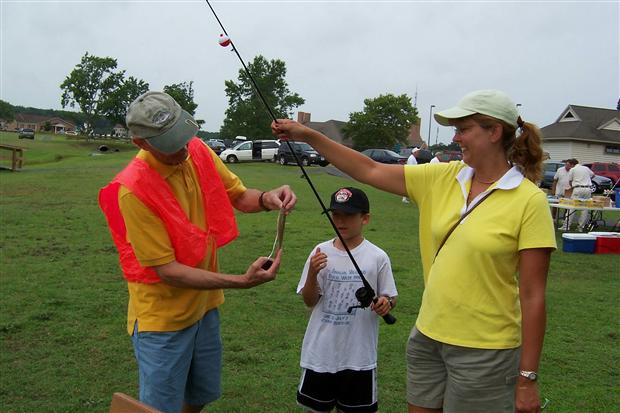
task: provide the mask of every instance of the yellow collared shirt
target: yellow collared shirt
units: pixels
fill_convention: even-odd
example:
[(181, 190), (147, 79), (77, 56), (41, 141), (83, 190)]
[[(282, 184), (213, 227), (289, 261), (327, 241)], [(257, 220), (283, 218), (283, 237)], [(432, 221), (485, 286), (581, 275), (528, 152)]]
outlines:
[[(497, 188), (452, 233), (435, 259), (435, 254), (446, 233), (467, 209), (466, 202), (470, 187), (473, 170), (461, 162), (451, 162), (447, 164), (429, 164), (404, 167), (408, 196), (417, 203), (420, 211), (420, 242), (425, 288), (416, 325), (421, 332), (437, 341), (471, 348), (502, 349), (519, 347), (521, 339), (521, 318), (517, 275), (520, 250), (533, 248), (556, 248), (554, 228), (545, 194), (514, 167), (489, 189)], [(476, 203), (475, 199), (469, 207)]]
[[(223, 290), (202, 290), (174, 287), (162, 282), (154, 284), (148, 284), (128, 282), (129, 297), (127, 327), (129, 335), (133, 334), (135, 324), (137, 320), (139, 331), (176, 331), (186, 328), (202, 318), (205, 312), (220, 305), (224, 302)], [(133, 194), (125, 187), (121, 187), (119, 194), (119, 204), (127, 229), (127, 237), (141, 265), (147, 267), (167, 264), (175, 260), (175, 254), (163, 222)], [(145, 161), (163, 177), (170, 186), (181, 207), (193, 224), (206, 230), (206, 220), (200, 187), (196, 172), (189, 158), (178, 165), (168, 165), (160, 163), (149, 152), (141, 150), (136, 156)], [(228, 170), (216, 154), (209, 149), (216, 168), (231, 202), (245, 192), (246, 188), (238, 177)], [(206, 257), (197, 267), (212, 271), (218, 271), (217, 256), (215, 244), (207, 245)]]

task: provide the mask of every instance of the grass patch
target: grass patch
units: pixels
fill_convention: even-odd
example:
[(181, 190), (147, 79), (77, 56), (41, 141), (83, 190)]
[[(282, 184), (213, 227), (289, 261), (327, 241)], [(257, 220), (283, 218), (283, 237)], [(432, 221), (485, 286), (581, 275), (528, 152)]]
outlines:
[[(5, 412), (106, 412), (114, 391), (137, 394), (137, 372), (130, 340), (125, 331), (127, 292), (105, 222), (97, 206), (97, 192), (130, 160), (136, 150), (125, 144), (118, 153), (90, 156), (103, 141), (89, 142), (56, 138), (17, 141), (15, 134), (0, 134), (0, 142), (27, 146), (25, 170), (15, 173), (0, 170), (0, 404)], [(252, 290), (226, 291), (226, 303), (221, 307), (224, 347), (224, 397), (208, 408), (209, 412), (298, 412), (294, 396), (299, 376), (299, 352), (309, 313), (295, 292), (301, 269), (311, 247), (333, 235), (328, 223), (321, 215), (315, 199), (296, 167), (261, 163), (231, 165), (247, 186), (267, 189), (283, 184), (291, 185), (299, 197), (297, 209), (287, 220), (284, 261), (276, 281)], [(560, 250), (553, 254), (548, 286), (549, 327), (541, 365), (541, 394), (551, 399), (550, 412), (612, 412), (619, 407), (620, 313), (618, 309), (620, 282), (617, 255), (566, 254)], [(389, 412), (405, 411), (405, 344), (420, 304), (422, 285), (416, 206), (402, 204), (400, 198), (361, 185), (368, 193), (374, 213), (365, 235), (390, 255), (400, 295), (395, 326), (380, 325), (379, 384), (381, 411)], [(273, 240), (276, 214), (237, 214), (241, 237), (220, 251), (221, 270), (241, 274), (257, 255), (268, 255)], [(324, 201), (338, 187), (352, 182), (326, 174), (324, 168), (312, 167), (309, 172)]]

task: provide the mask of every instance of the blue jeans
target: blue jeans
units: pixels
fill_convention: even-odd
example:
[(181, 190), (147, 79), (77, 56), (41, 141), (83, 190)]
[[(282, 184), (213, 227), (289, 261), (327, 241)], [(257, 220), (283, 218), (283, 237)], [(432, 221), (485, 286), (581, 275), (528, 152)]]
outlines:
[(219, 313), (216, 308), (205, 314), (203, 318), (191, 326), (183, 330), (170, 332), (138, 332), (137, 322), (132, 339), (139, 370), (139, 397), (141, 401), (158, 409), (165, 413), (179, 413), (184, 403), (190, 405), (205, 405), (218, 399), (221, 394), (222, 342), (221, 344)]

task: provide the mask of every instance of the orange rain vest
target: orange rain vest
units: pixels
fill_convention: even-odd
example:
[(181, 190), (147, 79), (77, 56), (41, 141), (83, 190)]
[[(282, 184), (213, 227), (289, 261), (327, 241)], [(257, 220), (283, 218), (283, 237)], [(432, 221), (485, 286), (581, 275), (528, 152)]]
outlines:
[(147, 207), (163, 221), (175, 253), (176, 261), (195, 268), (205, 257), (208, 238), (214, 238), (216, 247), (220, 247), (235, 239), (239, 235), (231, 204), (208, 148), (197, 138), (193, 138), (188, 145), (190, 157), (197, 174), (202, 194), (208, 232), (201, 229), (190, 221), (175, 197), (168, 183), (143, 160), (135, 158), (106, 186), (99, 192), (99, 204), (107, 220), (112, 237), (118, 251), (120, 264), (125, 278), (129, 281), (150, 284), (162, 281), (152, 268), (140, 265), (130, 244), (127, 240), (125, 223), (119, 207), (119, 190), (121, 185), (126, 187)]

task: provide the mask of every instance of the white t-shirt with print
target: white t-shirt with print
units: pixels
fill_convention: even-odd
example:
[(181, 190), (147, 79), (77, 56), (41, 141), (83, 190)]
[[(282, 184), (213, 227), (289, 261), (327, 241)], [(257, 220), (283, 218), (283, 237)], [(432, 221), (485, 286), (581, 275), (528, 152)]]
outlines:
[[(305, 264), (297, 290), (298, 295), (305, 285), (311, 256), (315, 254), (317, 247), (328, 256), (327, 266), (316, 274), (321, 297), (313, 309), (303, 341), (300, 366), (318, 372), (335, 372), (347, 369), (356, 370), (365, 370), (375, 368), (377, 360), (378, 330), (378, 315), (369, 308), (354, 308), (349, 315), (347, 309), (351, 306), (359, 304), (354, 294), (363, 284), (346, 251), (335, 248), (333, 244), (334, 240), (329, 240), (314, 247)], [(394, 297), (397, 293), (389, 258), (385, 252), (366, 239), (351, 252), (364, 276), (375, 291), (375, 294)]]

